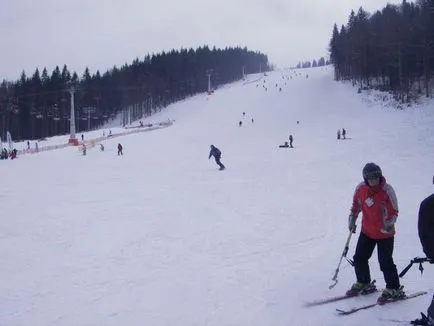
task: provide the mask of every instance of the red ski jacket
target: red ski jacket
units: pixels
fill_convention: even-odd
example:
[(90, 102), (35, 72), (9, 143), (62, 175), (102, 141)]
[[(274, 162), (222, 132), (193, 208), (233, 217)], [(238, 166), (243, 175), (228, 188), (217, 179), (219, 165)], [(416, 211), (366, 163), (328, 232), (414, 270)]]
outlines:
[(394, 226), (389, 233), (382, 232), (386, 222), (397, 218), (398, 214), (398, 205), (396, 195), (391, 185), (387, 184), (385, 178), (381, 177), (379, 186), (372, 188), (364, 182), (360, 183), (356, 188), (351, 209), (351, 215), (356, 216), (362, 211), (362, 227), (361, 232), (373, 239), (383, 239), (391, 237), (395, 234), (395, 230)]

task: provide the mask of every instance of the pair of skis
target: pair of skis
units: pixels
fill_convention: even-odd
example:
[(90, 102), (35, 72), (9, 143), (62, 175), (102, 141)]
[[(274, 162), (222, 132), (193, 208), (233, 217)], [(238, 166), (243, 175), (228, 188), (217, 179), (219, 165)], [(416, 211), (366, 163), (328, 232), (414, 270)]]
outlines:
[[(337, 313), (342, 316), (344, 315), (348, 315), (352, 314), (361, 310), (365, 310), (379, 306), (395, 302), (403, 301), (421, 296), (428, 293), (425, 291), (421, 291), (408, 294), (404, 297), (399, 299), (393, 300), (389, 300), (381, 303), (377, 302), (369, 304), (365, 304), (360, 306), (345, 310), (341, 309), (336, 309)], [(305, 307), (311, 307), (335, 302), (347, 299), (361, 296), (365, 296), (370, 294), (379, 292), (378, 290), (367, 294), (355, 295), (342, 295), (314, 301), (306, 303)]]
[(421, 296), (427, 294), (427, 292), (425, 291), (418, 291), (420, 292), (416, 292), (409, 294), (402, 298), (392, 300), (388, 300), (380, 303), (378, 302), (373, 303), (364, 305), (357, 307), (352, 308), (347, 310), (337, 309), (336, 310), (339, 315), (349, 315), (361, 310), (364, 310), (383, 305), (391, 303), (403, 301)]
[[(372, 293), (367, 293), (369, 294), (364, 294), (356, 295), (358, 294), (350, 295), (346, 294), (332, 297), (324, 298), (326, 299), (321, 299), (309, 302), (304, 305), (307, 307), (311, 307), (315, 306), (322, 305), (339, 301), (345, 300), (351, 298), (365, 296), (370, 294)], [(371, 292), (374, 293), (375, 293), (379, 291), (377, 289), (375, 292)]]

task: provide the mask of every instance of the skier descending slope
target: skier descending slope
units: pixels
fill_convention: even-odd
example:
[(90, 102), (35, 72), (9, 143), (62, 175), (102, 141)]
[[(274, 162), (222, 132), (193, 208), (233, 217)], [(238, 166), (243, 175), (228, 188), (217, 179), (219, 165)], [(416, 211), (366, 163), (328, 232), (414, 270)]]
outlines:
[(220, 167), (219, 170), (224, 170), (225, 168), (225, 167), (220, 161), (221, 156), (221, 152), (218, 148), (213, 145), (211, 145), (210, 148), (209, 159), (210, 159), (212, 155), (214, 157), (216, 162), (219, 166)]

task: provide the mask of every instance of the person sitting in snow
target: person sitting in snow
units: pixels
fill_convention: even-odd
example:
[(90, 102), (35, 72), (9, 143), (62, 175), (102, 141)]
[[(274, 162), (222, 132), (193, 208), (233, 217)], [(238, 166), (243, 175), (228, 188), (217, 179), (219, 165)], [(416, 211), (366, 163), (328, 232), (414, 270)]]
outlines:
[(289, 147), (288, 142), (287, 143), (285, 140), (284, 145), (279, 145), (279, 148), (288, 148)]
[(4, 148), (1, 153), (1, 159), (7, 159), (8, 157), (8, 153), (6, 148)]
[(15, 159), (17, 156), (17, 151), (18, 150), (14, 149), (9, 153), (9, 155), (11, 159)]

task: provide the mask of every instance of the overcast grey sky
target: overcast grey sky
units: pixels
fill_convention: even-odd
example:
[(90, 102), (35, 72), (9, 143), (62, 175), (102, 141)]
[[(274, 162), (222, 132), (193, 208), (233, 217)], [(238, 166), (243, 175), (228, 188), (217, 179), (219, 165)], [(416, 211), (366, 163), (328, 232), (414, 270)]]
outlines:
[(0, 79), (17, 80), (23, 69), (31, 76), (36, 68), (47, 67), (50, 73), (56, 65), (67, 64), (70, 71), (76, 71), (80, 77), (87, 65), (93, 74), (98, 69), (103, 72), (110, 68), (131, 62), (136, 57), (142, 58), (148, 53), (157, 53), (165, 50), (196, 47), (206, 44), (211, 47), (244, 46), (267, 54), (270, 62), (280, 67), (292, 66), (301, 60), (309, 60), (327, 55), (328, 44), (334, 23), (346, 24), (351, 9), (357, 10), (361, 6), (370, 12), (381, 9), (388, 3), (401, 3), (393, 0), (266, 0), (63, 0), (3, 0), (0, 7)]

